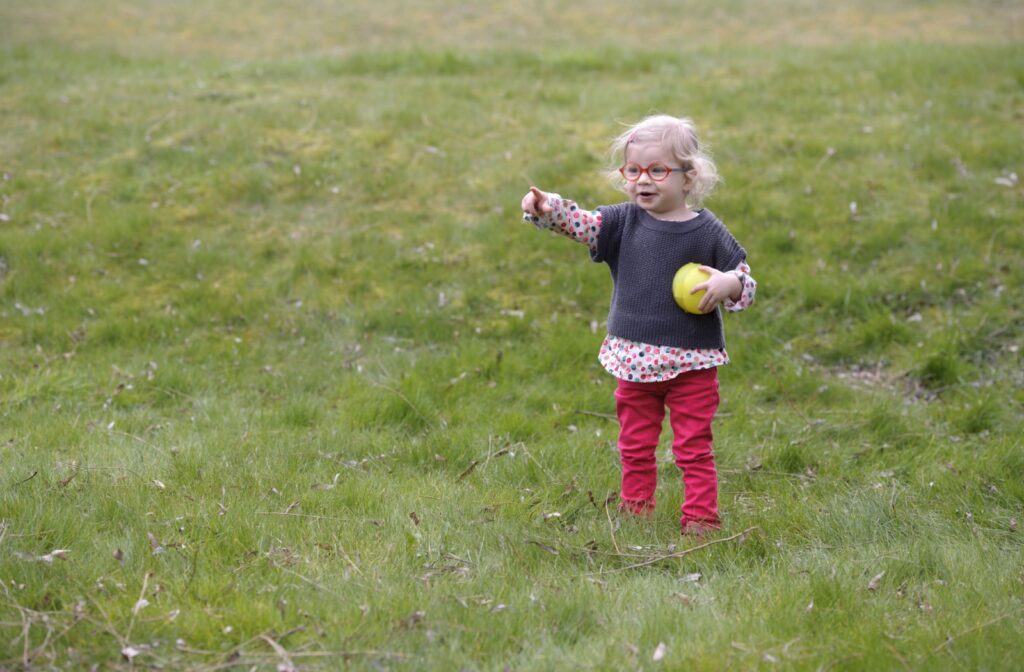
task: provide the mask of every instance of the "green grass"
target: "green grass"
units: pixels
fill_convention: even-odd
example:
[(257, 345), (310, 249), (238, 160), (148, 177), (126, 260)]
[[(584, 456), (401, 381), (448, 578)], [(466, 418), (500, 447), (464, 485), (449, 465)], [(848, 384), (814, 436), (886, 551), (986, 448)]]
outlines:
[[(1024, 87), (1019, 11), (1005, 2), (821, 3), (608, 3), (567, 7), (383, 3), (129, 3), (100, 0), (0, 6), (0, 542), (0, 668), (329, 669), (1015, 669), (1024, 620), (1021, 304), (1024, 283), (1020, 133)], [(611, 379), (596, 361), (611, 282), (579, 247), (519, 223), (518, 201), (531, 183), (593, 206), (620, 198), (601, 177), (606, 142), (627, 122), (655, 110), (693, 116), (711, 144), (726, 183), (708, 204), (746, 246), (760, 289), (754, 308), (726, 319), (731, 363), (721, 371), (723, 403), (715, 431), (725, 529), (714, 545), (668, 559), (699, 544), (678, 536), (679, 475), (666, 456), (654, 521), (621, 520), (603, 504), (619, 487)]]

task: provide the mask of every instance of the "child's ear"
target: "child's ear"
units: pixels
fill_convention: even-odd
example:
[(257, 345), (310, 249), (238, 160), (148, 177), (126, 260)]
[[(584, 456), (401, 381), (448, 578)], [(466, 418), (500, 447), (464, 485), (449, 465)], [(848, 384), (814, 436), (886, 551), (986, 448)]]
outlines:
[(696, 178), (696, 170), (692, 168), (683, 173), (683, 188), (684, 192), (689, 193), (694, 185)]

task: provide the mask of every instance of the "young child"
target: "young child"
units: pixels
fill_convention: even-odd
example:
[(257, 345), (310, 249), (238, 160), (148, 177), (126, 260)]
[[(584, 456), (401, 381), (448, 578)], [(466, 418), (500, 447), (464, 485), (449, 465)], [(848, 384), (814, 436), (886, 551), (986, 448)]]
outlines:
[[(612, 160), (617, 169), (608, 173), (618, 188), (626, 193), (630, 201), (586, 211), (572, 201), (532, 186), (522, 200), (523, 218), (541, 229), (553, 230), (588, 246), (593, 261), (608, 264), (613, 282), (607, 334), (600, 349), (599, 361), (618, 381), (615, 397), (620, 429), (618, 444), (622, 470), (620, 510), (645, 516), (653, 515), (657, 474), (656, 453), (666, 405), (670, 411), (675, 462), (682, 472), (685, 494), (681, 519), (682, 533), (700, 535), (721, 527), (717, 501), (717, 474), (713, 456), (711, 426), (719, 401), (716, 367), (728, 363), (719, 304), (732, 313), (752, 304), (756, 288), (742, 247), (710, 210), (699, 207), (718, 181), (717, 169), (699, 142), (691, 120), (659, 115), (646, 118), (623, 133), (612, 143)], [(673, 299), (672, 282), (675, 272), (687, 262), (697, 262), (711, 277), (692, 291), (706, 290), (697, 315), (683, 311)]]

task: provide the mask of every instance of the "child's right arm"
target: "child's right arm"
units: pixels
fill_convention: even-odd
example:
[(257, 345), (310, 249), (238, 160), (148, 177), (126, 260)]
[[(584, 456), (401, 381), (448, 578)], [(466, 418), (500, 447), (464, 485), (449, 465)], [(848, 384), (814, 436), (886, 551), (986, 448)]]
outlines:
[(564, 199), (558, 194), (544, 192), (532, 186), (522, 200), (523, 219), (533, 224), (540, 229), (552, 230), (588, 246), (593, 253), (596, 249), (602, 224), (602, 214), (598, 211), (584, 211), (572, 200)]

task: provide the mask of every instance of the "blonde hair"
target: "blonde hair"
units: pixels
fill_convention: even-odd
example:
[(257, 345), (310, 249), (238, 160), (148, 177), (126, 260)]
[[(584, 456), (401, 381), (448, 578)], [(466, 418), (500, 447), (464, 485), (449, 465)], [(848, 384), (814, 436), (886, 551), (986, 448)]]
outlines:
[(629, 127), (612, 142), (610, 150), (611, 164), (607, 174), (613, 185), (620, 191), (626, 192), (626, 183), (618, 169), (624, 163), (626, 151), (631, 143), (645, 143), (654, 142), (666, 147), (679, 162), (679, 167), (684, 169), (692, 182), (685, 198), (689, 206), (699, 206), (711, 193), (720, 179), (717, 169), (706, 146), (699, 141), (694, 124), (689, 118), (681, 118), (668, 115), (652, 115)]

